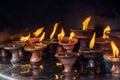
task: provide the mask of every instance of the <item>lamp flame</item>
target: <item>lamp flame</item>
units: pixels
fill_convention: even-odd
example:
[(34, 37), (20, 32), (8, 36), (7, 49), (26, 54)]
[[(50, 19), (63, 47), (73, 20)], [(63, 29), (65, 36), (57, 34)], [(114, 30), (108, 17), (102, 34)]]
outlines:
[(55, 80), (58, 80), (59, 79), (59, 75), (55, 74)]
[(44, 40), (43, 39), (45, 38), (45, 32), (43, 32), (43, 33), (39, 40), (40, 42)]
[(22, 42), (26, 42), (30, 37), (30, 32), (29, 35), (24, 37), (25, 36), (21, 36), (20, 41)]
[(87, 17), (83, 23), (83, 27), (82, 30), (87, 30), (89, 22), (90, 22), (91, 18), (91, 16), (88, 17), (88, 19)]
[(65, 35), (64, 29), (62, 27), (61, 32), (62, 33), (58, 34), (58, 40), (61, 40)]
[(111, 45), (113, 53), (114, 58), (115, 57), (118, 57), (119, 53), (119, 49), (117, 47), (114, 41), (111, 41)]
[(60, 23), (55, 23), (54, 26), (54, 28), (50, 36), (50, 39), (53, 39), (54, 35), (59, 24)]
[(43, 30), (45, 28), (43, 27), (38, 29), (33, 33), (35, 37), (39, 36)]
[(103, 34), (103, 38), (106, 39), (110, 37), (106, 34), (110, 34), (110, 31), (111, 29), (109, 25), (106, 25), (108, 26), (104, 29)]
[(95, 39), (96, 33), (94, 31), (94, 33), (91, 40), (89, 46), (91, 50), (93, 48), (95, 43)]
[(69, 40), (71, 40), (75, 35), (74, 31), (73, 33), (72, 31), (70, 34)]

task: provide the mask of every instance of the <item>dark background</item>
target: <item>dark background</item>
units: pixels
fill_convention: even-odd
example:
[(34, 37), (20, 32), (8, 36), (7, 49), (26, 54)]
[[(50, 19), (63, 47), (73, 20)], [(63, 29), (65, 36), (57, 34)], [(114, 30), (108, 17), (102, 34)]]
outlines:
[(85, 19), (86, 17), (91, 16), (92, 16), (92, 18), (90, 22), (89, 27), (95, 27), (96, 25), (100, 25), (101, 27), (105, 27), (106, 25), (110, 25), (112, 29), (112, 30), (117, 29), (119, 29), (120, 19), (120, 13), (119, 6), (119, 2), (118, 2), (114, 0), (41, 0), (37, 1), (33, 0), (34, 1), (26, 0), (18, 0), (14, 1), (10, 0), (9, 1), (5, 0), (4, 1), (0, 1), (0, 30), (1, 32), (0, 37), (3, 33), (6, 34), (18, 34), (31, 32), (31, 33), (37, 29), (42, 26), (44, 26), (47, 33), (48, 34), (52, 31), (54, 23), (57, 22), (59, 22), (60, 23), (58, 31), (59, 30), (60, 32), (61, 27), (64, 27), (66, 31), (68, 31), (72, 28), (73, 29), (82, 27), (82, 23)]

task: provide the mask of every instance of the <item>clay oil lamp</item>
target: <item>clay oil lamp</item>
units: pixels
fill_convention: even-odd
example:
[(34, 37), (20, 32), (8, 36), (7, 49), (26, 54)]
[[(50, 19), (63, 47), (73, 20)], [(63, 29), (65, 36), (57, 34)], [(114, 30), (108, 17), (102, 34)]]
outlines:
[[(72, 69), (73, 66), (76, 61), (77, 57), (79, 56), (79, 54), (74, 52), (69, 54), (67, 53), (63, 53), (65, 52), (61, 53), (56, 53), (55, 56), (60, 62), (61, 63), (63, 64), (64, 68), (63, 73), (67, 74), (65, 73), (70, 74), (74, 73), (74, 71)], [(67, 55), (66, 56), (66, 54), (67, 54)]]
[(112, 42), (110, 43), (112, 48), (113, 54), (104, 54), (104, 59), (109, 61), (113, 64), (114, 68), (113, 72), (112, 73), (113, 76), (119, 76), (120, 74), (120, 61), (119, 50), (116, 45), (114, 41), (110, 41)]
[(16, 63), (20, 61), (21, 60), (19, 56), (19, 51), (18, 53), (19, 49), (23, 46), (22, 45), (13, 43), (12, 42), (10, 43), (5, 43), (3, 46), (3, 47), (5, 50), (9, 50), (12, 54), (12, 57), (10, 61), (12, 63)]
[[(64, 37), (60, 40), (59, 41), (59, 45), (62, 45), (64, 49), (66, 49), (65, 53), (63, 50), (63, 52), (59, 52), (55, 54), (55, 56), (60, 62), (61, 63), (65, 66), (64, 67), (63, 73), (66, 74), (70, 74), (74, 73), (72, 69), (72, 67), (76, 61), (77, 58), (79, 54), (75, 52), (72, 52), (72, 50), (74, 47), (75, 43), (77, 43), (77, 39), (72, 37)], [(71, 36), (73, 36), (73, 33), (71, 33)]]
[(59, 39), (59, 44), (60, 46), (61, 44), (66, 51), (66, 53), (72, 53), (72, 51), (75, 46), (75, 45), (78, 41), (78, 39), (72, 37), (76, 36), (75, 35), (74, 32), (71, 32), (70, 35), (70, 37), (63, 37), (60, 41)]
[[(81, 55), (82, 55), (86, 58), (88, 59), (88, 68), (91, 70), (89, 71), (94, 73), (95, 69), (96, 69), (96, 65), (94, 60), (100, 56), (102, 54), (100, 53), (104, 51), (103, 50), (98, 48), (94, 48), (95, 43), (95, 39), (96, 33), (94, 32), (93, 36), (89, 44), (89, 47), (91, 48), (84, 48), (80, 50)], [(91, 73), (90, 72), (90, 74), (91, 74)]]
[(109, 37), (110, 31), (111, 29), (109, 25), (107, 25), (103, 32), (103, 36), (101, 37), (96, 38), (96, 43), (100, 45), (98, 46), (102, 49), (106, 51), (110, 50), (110, 43), (111, 39)]
[(6, 57), (7, 56), (7, 52), (6, 51), (3, 47), (3, 44), (0, 44), (0, 53), (1, 57)]
[(39, 41), (41, 42), (38, 42), (30, 44), (25, 45), (24, 50), (28, 51), (32, 53), (32, 56), (30, 58), (30, 63), (31, 63), (33, 68), (40, 67), (37, 65), (40, 65), (36, 63), (39, 63), (41, 61), (43, 53), (42, 52), (47, 46), (47, 44), (43, 43), (42, 44), (42, 40), (43, 40), (45, 36), (45, 31), (40, 38)]
[(87, 48), (88, 46), (89, 41), (93, 34), (93, 30), (92, 29), (88, 29), (88, 25), (91, 19), (91, 16), (87, 17), (83, 22), (83, 25), (82, 29), (72, 29), (71, 32), (72, 30), (75, 34), (75, 37), (79, 39), (80, 43), (80, 48)]
[(21, 35), (20, 40), (12, 41), (12, 43), (16, 44), (21, 45), (21, 48), (18, 49), (18, 53), (20, 58), (22, 59), (24, 55), (24, 51), (23, 53), (24, 47), (25, 45), (29, 43), (27, 41), (30, 37), (30, 32), (28, 36), (22, 36)]

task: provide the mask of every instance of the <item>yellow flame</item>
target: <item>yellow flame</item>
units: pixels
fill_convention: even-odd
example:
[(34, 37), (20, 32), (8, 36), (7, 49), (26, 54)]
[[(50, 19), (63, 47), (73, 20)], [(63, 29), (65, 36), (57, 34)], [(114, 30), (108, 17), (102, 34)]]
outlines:
[(45, 38), (45, 32), (43, 32), (43, 33), (39, 40), (40, 42), (44, 40), (43, 39)]
[(106, 34), (110, 34), (110, 31), (111, 29), (109, 25), (106, 25), (108, 26), (104, 29), (103, 34), (103, 38), (106, 39), (110, 37)]
[(91, 16), (87, 17), (83, 23), (83, 27), (82, 30), (87, 30), (89, 22), (90, 22), (91, 18)]
[(25, 36), (21, 36), (20, 39), (21, 42), (26, 42), (30, 37), (30, 32), (29, 35), (24, 37)]
[(62, 33), (58, 34), (58, 40), (61, 40), (65, 35), (64, 29), (62, 27), (61, 32)]
[(62, 63), (56, 62), (56, 66), (62, 66)]
[(38, 29), (33, 33), (35, 37), (39, 36), (43, 30), (45, 28), (43, 27)]
[(43, 65), (38, 66), (41, 68), (39, 69), (44, 69)]
[(54, 35), (59, 24), (60, 23), (55, 23), (54, 26), (54, 28), (50, 36), (50, 39), (53, 39)]
[(73, 33), (72, 31), (70, 34), (69, 40), (71, 40), (75, 35), (74, 31)]
[(59, 77), (56, 73), (55, 75), (55, 80), (58, 80), (59, 78)]
[(115, 57), (118, 57), (119, 53), (119, 49), (117, 47), (114, 41), (111, 41), (111, 45), (113, 53), (114, 58)]
[(95, 39), (96, 33), (94, 31), (94, 33), (91, 40), (89, 46), (91, 50), (93, 48), (95, 43)]

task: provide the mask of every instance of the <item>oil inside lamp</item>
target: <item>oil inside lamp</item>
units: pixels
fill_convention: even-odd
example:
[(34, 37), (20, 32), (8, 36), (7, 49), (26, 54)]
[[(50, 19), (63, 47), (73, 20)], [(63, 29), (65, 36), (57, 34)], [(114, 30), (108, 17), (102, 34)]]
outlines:
[(114, 68), (113, 75), (115, 76), (119, 76), (120, 72), (120, 61), (119, 50), (116, 45), (114, 41), (111, 41), (111, 45), (113, 53), (113, 55), (111, 54), (106, 54), (105, 53), (104, 58), (112, 63), (115, 69)]

